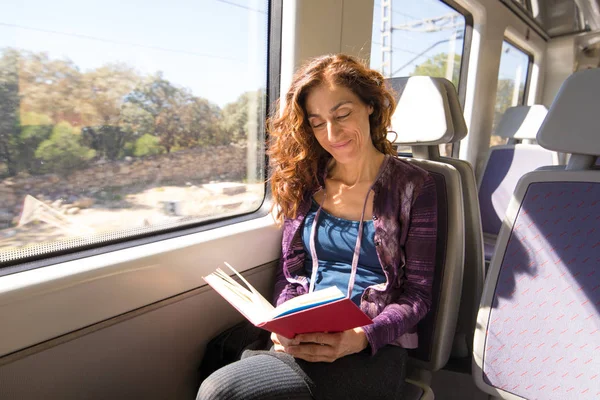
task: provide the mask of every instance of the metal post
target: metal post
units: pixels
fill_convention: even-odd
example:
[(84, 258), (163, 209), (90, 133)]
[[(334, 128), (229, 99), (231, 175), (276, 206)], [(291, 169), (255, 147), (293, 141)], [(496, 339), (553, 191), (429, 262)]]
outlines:
[(381, 51), (382, 53), (381, 72), (384, 78), (392, 78), (392, 0), (381, 0), (382, 26), (381, 27), (382, 38)]

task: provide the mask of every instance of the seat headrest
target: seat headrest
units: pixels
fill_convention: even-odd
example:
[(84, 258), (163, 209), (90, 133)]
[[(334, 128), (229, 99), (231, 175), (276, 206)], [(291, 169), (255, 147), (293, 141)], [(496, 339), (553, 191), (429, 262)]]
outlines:
[(530, 106), (521, 106), (511, 107), (507, 109), (501, 118), (496, 129), (495, 135), (505, 138), (512, 139), (536, 139), (536, 136), (548, 112), (547, 108), (542, 105), (534, 105)]
[(569, 153), (596, 156), (600, 156), (600, 125), (597, 120), (600, 112), (600, 68), (575, 72), (563, 83), (537, 135), (537, 141), (543, 147), (551, 150)]
[(392, 89), (397, 103), (396, 111), (392, 117), (392, 124), (391, 129), (399, 135), (394, 143), (409, 145), (431, 146), (459, 141), (467, 135), (467, 128), (454, 85), (449, 81), (443, 78), (435, 78), (424, 76), (392, 78), (386, 80), (388, 87)]

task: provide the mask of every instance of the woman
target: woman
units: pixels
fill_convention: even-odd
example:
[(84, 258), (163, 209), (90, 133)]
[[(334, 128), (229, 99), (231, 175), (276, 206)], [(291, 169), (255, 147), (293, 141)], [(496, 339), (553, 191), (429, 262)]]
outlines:
[(407, 348), (417, 348), (416, 325), (430, 309), (437, 225), (435, 185), (427, 172), (395, 157), (387, 132), (395, 105), (381, 75), (346, 55), (333, 55), (314, 59), (297, 71), (286, 97), (282, 112), (271, 119), (269, 126), (270, 137), (271, 183), (277, 219), (283, 222), (282, 259), (277, 273), (274, 293), (276, 305), (309, 291), (334, 285), (349, 293), (353, 301), (373, 320), (373, 324), (338, 333), (320, 333), (297, 335), (292, 341), (272, 333), (273, 349), (269, 352), (246, 352), (241, 360), (219, 370), (204, 381), (198, 394), (198, 399), (250, 399), (401, 398)]

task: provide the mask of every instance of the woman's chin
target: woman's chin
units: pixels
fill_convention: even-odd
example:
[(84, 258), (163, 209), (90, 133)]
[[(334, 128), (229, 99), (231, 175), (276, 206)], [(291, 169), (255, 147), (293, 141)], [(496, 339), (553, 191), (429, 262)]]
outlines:
[(341, 164), (351, 164), (357, 160), (358, 158), (356, 152), (348, 151), (349, 152), (343, 151), (335, 151), (335, 150), (330, 153), (335, 160), (337, 162)]

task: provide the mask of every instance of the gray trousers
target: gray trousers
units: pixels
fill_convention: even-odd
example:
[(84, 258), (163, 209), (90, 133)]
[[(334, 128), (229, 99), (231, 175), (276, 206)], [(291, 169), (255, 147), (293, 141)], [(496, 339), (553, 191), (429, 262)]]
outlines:
[(373, 357), (366, 351), (341, 358), (332, 363), (313, 363), (298, 359), (284, 353), (277, 353), (273, 351), (245, 351), (241, 360), (226, 366), (213, 373), (201, 384), (196, 400), (231, 400), (235, 399), (254, 400), (262, 399), (269, 400), (303, 400), (314, 399), (318, 400), (341, 399), (402, 399), (407, 357), (406, 350), (395, 346), (386, 346), (378, 351)]

